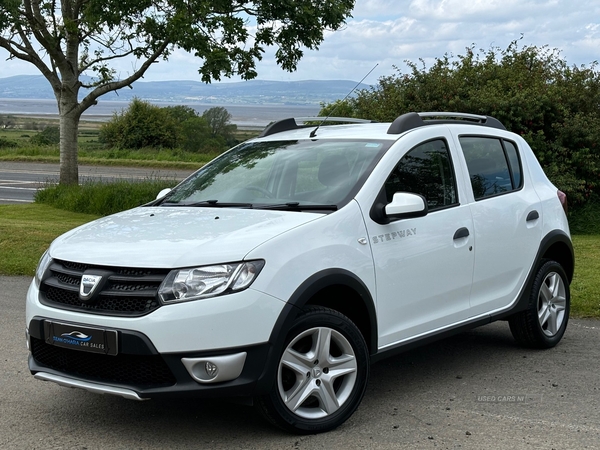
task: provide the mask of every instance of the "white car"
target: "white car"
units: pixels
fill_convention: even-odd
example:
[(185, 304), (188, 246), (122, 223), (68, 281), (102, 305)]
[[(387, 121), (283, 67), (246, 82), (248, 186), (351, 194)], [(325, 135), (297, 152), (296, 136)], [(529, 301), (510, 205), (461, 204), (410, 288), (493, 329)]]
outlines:
[(297, 433), (315, 433), (330, 430), (346, 421), (360, 404), (369, 378), (370, 364), (409, 348), (500, 319), (507, 319), (518, 343), (546, 349), (560, 342), (568, 322), (574, 258), (566, 214), (566, 197), (548, 180), (527, 143), (492, 117), (455, 113), (407, 113), (390, 123), (358, 123), (322, 126), (289, 119), (272, 124), (261, 135), (226, 152), (150, 204), (91, 222), (58, 237), (41, 259), (27, 296), (26, 321), (30, 372), (40, 380), (136, 399), (170, 396), (218, 396), (251, 398), (266, 418), (278, 426)]

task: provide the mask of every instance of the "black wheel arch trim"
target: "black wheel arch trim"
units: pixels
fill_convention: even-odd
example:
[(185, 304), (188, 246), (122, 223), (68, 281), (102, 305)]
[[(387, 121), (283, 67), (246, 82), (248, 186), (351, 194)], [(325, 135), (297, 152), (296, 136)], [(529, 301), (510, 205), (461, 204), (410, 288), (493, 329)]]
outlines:
[(541, 255), (545, 255), (554, 244), (560, 243), (565, 244), (569, 252), (570, 265), (566, 268), (563, 263), (562, 265), (568, 278), (569, 283), (572, 281), (574, 273), (575, 257), (571, 238), (566, 233), (561, 230), (554, 230), (546, 235), (542, 240), (538, 254), (537, 260), (541, 260)]
[(566, 256), (568, 260), (568, 266), (558, 261), (568, 277), (569, 284), (573, 279), (575, 259), (572, 242), (569, 236), (563, 230), (553, 230), (544, 237), (541, 242), (539, 248), (524, 285), (515, 304), (507, 310), (491, 315), (491, 321), (504, 319), (516, 312), (526, 309), (528, 304), (532, 287), (538, 270), (544, 259), (555, 259), (550, 251), (553, 246), (560, 244), (565, 246), (568, 253)]
[(274, 326), (269, 339), (270, 344), (270, 352), (263, 372), (258, 383), (258, 390), (267, 391), (275, 380), (276, 366), (278, 362), (278, 356), (283, 349), (284, 341), (292, 325), (302, 310), (317, 293), (324, 289), (332, 286), (341, 285), (353, 289), (361, 298), (369, 316), (370, 336), (364, 336), (372, 355), (377, 352), (377, 319), (374, 301), (369, 290), (362, 280), (350, 271), (339, 268), (333, 268), (317, 272), (307, 279), (296, 289), (287, 302), (279, 316)]

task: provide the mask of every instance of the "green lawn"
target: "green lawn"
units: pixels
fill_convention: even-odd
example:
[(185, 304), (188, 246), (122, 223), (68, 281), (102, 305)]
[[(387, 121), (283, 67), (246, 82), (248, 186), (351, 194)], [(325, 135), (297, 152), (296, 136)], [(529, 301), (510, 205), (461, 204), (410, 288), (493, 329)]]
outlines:
[(25, 205), (0, 205), (0, 274), (7, 275), (24, 275), (33, 276), (39, 259), (54, 238), (75, 227), (95, 219), (99, 216), (69, 212), (53, 208), (45, 205), (33, 204)]
[[(38, 260), (53, 239), (68, 230), (99, 217), (94, 215), (74, 213), (38, 204), (26, 205), (0, 205), (0, 275), (24, 275), (33, 276)], [(576, 257), (576, 266), (574, 279), (571, 286), (572, 300), (572, 317), (600, 318), (600, 239), (600, 235), (575, 235), (573, 239)]]
[(573, 239), (575, 254), (575, 272), (573, 281), (571, 285), (572, 303), (572, 315), (577, 317), (596, 318), (600, 318), (600, 235), (575, 235)]

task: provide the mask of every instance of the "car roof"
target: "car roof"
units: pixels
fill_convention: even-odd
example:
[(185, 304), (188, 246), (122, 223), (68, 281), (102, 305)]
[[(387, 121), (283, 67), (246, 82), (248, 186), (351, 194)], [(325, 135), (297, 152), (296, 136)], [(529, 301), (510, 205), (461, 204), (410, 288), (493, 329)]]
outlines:
[[(451, 124), (468, 125), (506, 130), (502, 123), (493, 117), (465, 113), (445, 112), (425, 112), (419, 113), (411, 112), (400, 116), (390, 123), (379, 123), (361, 119), (332, 117), (288, 118), (270, 124), (259, 136), (262, 140), (292, 140), (312, 138), (374, 139), (395, 141), (402, 135), (411, 130), (425, 126), (444, 124), (451, 125)], [(332, 125), (322, 126), (329, 122), (344, 123), (343, 125)]]
[(260, 140), (287, 140), (310, 139), (320, 139), (324, 138), (331, 139), (341, 138), (346, 139), (368, 139), (387, 140), (394, 141), (398, 139), (400, 135), (390, 135), (386, 133), (391, 123), (360, 123), (362, 124), (344, 125), (330, 125), (319, 127), (317, 133), (311, 136), (311, 133), (317, 128), (317, 124), (310, 127), (304, 127), (292, 130), (279, 132), (261, 138)]

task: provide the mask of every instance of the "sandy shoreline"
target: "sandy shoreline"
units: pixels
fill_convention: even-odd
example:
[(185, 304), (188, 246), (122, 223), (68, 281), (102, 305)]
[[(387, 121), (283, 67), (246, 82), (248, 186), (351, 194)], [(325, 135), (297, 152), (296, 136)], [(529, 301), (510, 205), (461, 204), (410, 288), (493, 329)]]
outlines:
[[(22, 114), (2, 114), (8, 116), (19, 119), (40, 119), (55, 120), (59, 120), (59, 114), (47, 114), (43, 113), (37, 114)], [(80, 121), (99, 121), (101, 122), (110, 120), (112, 117), (112, 115), (93, 115), (83, 114)]]
[[(19, 120), (33, 120), (31, 119), (57, 122), (59, 122), (59, 114), (0, 114), (0, 115), (9, 116)], [(80, 123), (91, 123), (98, 124), (109, 121), (114, 115), (89, 115), (84, 113), (80, 119)], [(234, 117), (231, 123), (237, 125), (238, 130), (244, 130), (259, 131), (265, 128), (265, 126), (257, 125), (237, 124)]]

